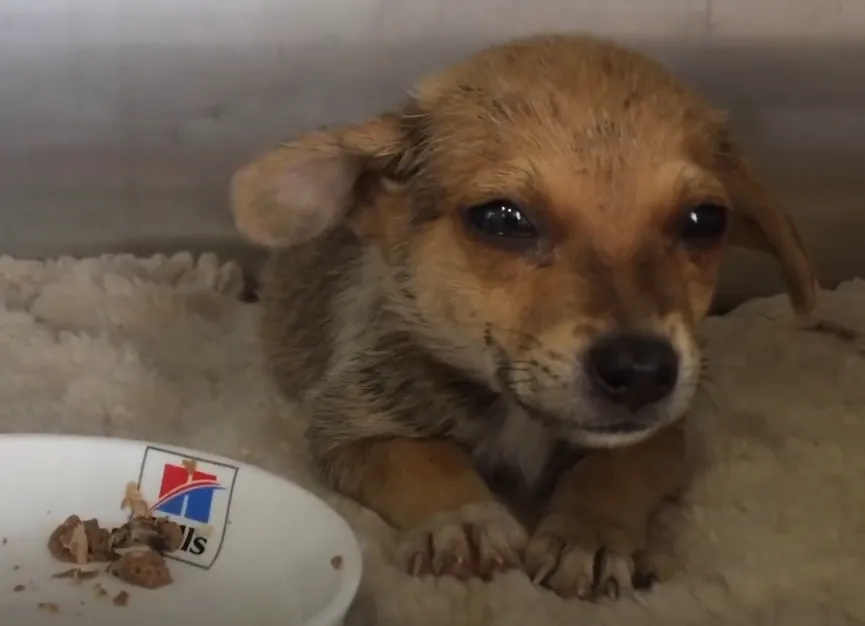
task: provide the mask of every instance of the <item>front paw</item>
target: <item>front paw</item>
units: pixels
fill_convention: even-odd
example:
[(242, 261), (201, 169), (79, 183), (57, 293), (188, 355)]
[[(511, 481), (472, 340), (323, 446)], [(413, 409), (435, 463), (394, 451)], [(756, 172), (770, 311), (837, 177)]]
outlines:
[(419, 527), (409, 532), (403, 539), (397, 551), (397, 564), (415, 576), (433, 575), (438, 576), (452, 576), (462, 580), (473, 578), (491, 579), (493, 575), (519, 566), (526, 539), (526, 532), (505, 507), (497, 502), (468, 504), (454, 511), (438, 514)]
[(645, 530), (634, 531), (612, 521), (569, 513), (553, 513), (542, 519), (529, 541), (525, 551), (525, 569), (535, 583), (544, 585), (562, 597), (595, 600), (603, 598), (616, 599), (632, 592), (634, 588), (649, 588), (657, 578), (652, 559), (645, 552)]

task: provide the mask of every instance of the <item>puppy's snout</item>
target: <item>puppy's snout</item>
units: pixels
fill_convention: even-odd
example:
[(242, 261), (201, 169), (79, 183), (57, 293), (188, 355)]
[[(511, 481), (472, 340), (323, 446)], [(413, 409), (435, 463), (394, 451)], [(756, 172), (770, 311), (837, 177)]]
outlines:
[(636, 333), (615, 333), (603, 336), (594, 342), (586, 353), (586, 368), (590, 383), (595, 393), (610, 402), (627, 406), (631, 411), (664, 399), (674, 388), (678, 377), (679, 357), (670, 342), (661, 337)]

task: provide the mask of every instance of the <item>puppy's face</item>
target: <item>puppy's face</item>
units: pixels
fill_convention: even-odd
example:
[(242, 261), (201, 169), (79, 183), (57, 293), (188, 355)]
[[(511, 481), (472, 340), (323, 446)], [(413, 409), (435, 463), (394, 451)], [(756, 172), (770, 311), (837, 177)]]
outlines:
[[(298, 242), (297, 229), (314, 234), (346, 216), (362, 234), (376, 239), (391, 267), (398, 301), (425, 341), (444, 358), (484, 378), (562, 436), (582, 445), (614, 446), (640, 440), (683, 414), (697, 385), (701, 361), (692, 330), (710, 307), (723, 246), (732, 240), (768, 249), (784, 262), (798, 308), (810, 307), (815, 282), (795, 231), (735, 153), (718, 114), (648, 60), (613, 45), (579, 38), (547, 37), (494, 48), (421, 83), (404, 113), (318, 138), (317, 147), (300, 151), (305, 157), (333, 150), (341, 165), (316, 168), (333, 198), (315, 198), (337, 217), (310, 221), (310, 212), (294, 208), (286, 243)], [(298, 181), (298, 170), (286, 177), (286, 152), (280, 161), (258, 162), (235, 179), (235, 207), (250, 206), (240, 195), (262, 197), (262, 171), (269, 166), (285, 180)]]
[(713, 114), (648, 63), (628, 68), (631, 57), (606, 48), (585, 48), (578, 52), (549, 46), (515, 48), (510, 55), (492, 54), (419, 86), (416, 105), (422, 117), (419, 156), (423, 168), (409, 189), (417, 218), (407, 234), (413, 288), (425, 317), (450, 335), (450, 345), (475, 347), (481, 342), (500, 386), (555, 429), (585, 445), (613, 445), (638, 439), (680, 416), (694, 392), (701, 364), (693, 333), (694, 323), (706, 313), (714, 288), (722, 245), (727, 233), (730, 196), (713, 168), (719, 134)]

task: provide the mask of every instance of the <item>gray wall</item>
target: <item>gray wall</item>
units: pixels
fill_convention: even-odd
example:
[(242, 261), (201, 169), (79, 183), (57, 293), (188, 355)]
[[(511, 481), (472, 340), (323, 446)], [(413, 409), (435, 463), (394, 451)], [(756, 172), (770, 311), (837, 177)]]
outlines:
[[(356, 119), (394, 103), (417, 75), (491, 42), (534, 31), (578, 29), (610, 35), (650, 52), (732, 111), (736, 125), (790, 205), (817, 254), (823, 274), (830, 282), (865, 270), (865, 179), (865, 0), (442, 0), (0, 0), (0, 252), (29, 257), (64, 253), (85, 254), (109, 250), (218, 249), (244, 255), (226, 211), (226, 177), (243, 159), (287, 136), (324, 123)], [(746, 257), (729, 265), (724, 292), (731, 297), (774, 291), (780, 286), (772, 266)]]

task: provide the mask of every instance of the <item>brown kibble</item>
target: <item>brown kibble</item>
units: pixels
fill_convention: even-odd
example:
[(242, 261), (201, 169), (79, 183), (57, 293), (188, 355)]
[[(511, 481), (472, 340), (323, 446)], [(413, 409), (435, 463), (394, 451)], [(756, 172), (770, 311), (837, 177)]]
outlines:
[(112, 600), (113, 604), (120, 607), (124, 607), (128, 605), (130, 594), (124, 590), (121, 590)]
[(48, 602), (38, 603), (39, 610), (45, 611), (51, 613), (59, 613), (59, 607), (56, 603)]
[(75, 562), (74, 557), (68, 549), (68, 544), (74, 530), (81, 522), (80, 518), (75, 515), (71, 515), (53, 531), (48, 540), (48, 548), (50, 553), (58, 560), (66, 562)]
[(145, 517), (136, 517), (111, 532), (111, 545), (114, 550), (119, 550), (137, 547), (147, 547), (160, 552), (171, 552), (179, 549), (183, 541), (183, 532), (178, 524), (167, 519), (168, 518)]
[(135, 549), (124, 554), (119, 560), (112, 563), (109, 569), (110, 573), (126, 583), (150, 589), (154, 589), (171, 584), (173, 580), (164, 558), (159, 552), (149, 549)]
[(108, 562), (114, 557), (110, 545), (110, 534), (108, 530), (100, 527), (96, 519), (83, 521), (76, 515), (71, 515), (53, 531), (48, 541), (47, 547), (52, 556), (61, 562), (77, 563), (77, 557), (85, 556), (83, 551), (77, 555), (72, 551), (81, 547), (82, 541), (82, 532), (86, 539), (86, 562)]
[(96, 519), (86, 520), (83, 524), (87, 535), (89, 552), (88, 557), (90, 562), (107, 562), (113, 559), (115, 555), (111, 547), (110, 542), (111, 532), (107, 529), (101, 528)]
[(13, 591), (16, 592), (22, 592), (26, 590), (26, 586), (22, 584), (18, 584), (14, 586)]
[(332, 567), (336, 570), (341, 570), (344, 565), (344, 560), (342, 556), (337, 555), (332, 557), (330, 561)]
[(182, 465), (187, 471), (190, 476), (196, 472), (197, 468), (197, 461), (193, 459), (185, 459), (182, 461)]
[[(162, 553), (175, 551), (181, 547), (183, 540), (183, 529), (176, 523), (164, 517), (157, 518), (150, 514), (148, 505), (141, 493), (136, 482), (128, 482), (121, 508), (131, 509), (130, 519), (124, 524), (110, 531), (100, 527), (96, 519), (83, 521), (76, 515), (71, 515), (51, 533), (47, 545), (49, 552), (58, 560), (82, 565), (94, 562), (107, 562), (106, 572), (130, 584), (152, 589), (164, 586), (174, 582)], [(76, 583), (99, 576), (99, 571), (87, 570), (77, 567), (53, 575), (53, 578), (70, 578)], [(107, 596), (108, 592), (98, 582), (93, 588), (96, 598)], [(185, 460), (184, 465), (188, 471), (194, 472), (196, 467), (195, 460)], [(119, 602), (125, 606), (128, 596), (122, 594), (114, 598), (115, 605)]]

